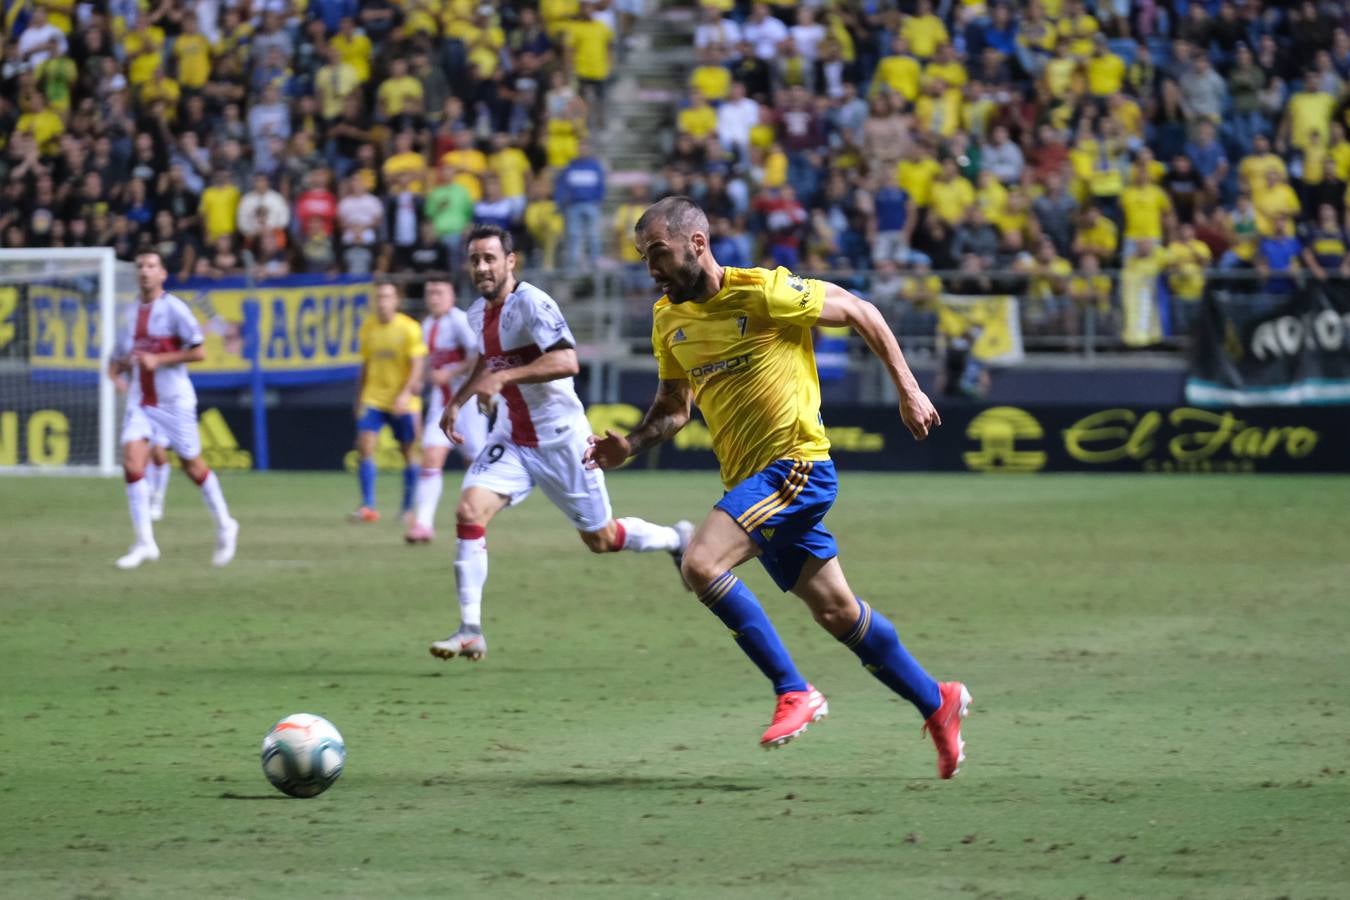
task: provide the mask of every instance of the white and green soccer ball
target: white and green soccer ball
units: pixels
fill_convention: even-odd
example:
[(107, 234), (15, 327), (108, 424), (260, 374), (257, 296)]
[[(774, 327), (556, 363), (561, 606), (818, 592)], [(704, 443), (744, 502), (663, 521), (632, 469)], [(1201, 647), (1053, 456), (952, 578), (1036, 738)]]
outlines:
[(316, 715), (301, 713), (285, 717), (274, 725), (263, 740), (261, 758), (264, 774), (277, 789), (293, 797), (308, 798), (324, 792), (341, 775), (345, 760), (345, 746), (342, 736), (328, 720)]

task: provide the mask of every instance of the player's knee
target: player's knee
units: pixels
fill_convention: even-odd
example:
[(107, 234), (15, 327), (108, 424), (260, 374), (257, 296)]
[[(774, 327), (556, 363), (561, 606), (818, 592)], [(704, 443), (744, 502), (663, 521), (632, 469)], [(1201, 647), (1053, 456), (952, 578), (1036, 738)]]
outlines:
[(836, 637), (841, 637), (847, 634), (853, 628), (857, 621), (859, 613), (857, 603), (851, 597), (845, 601), (838, 601), (813, 604), (812, 609), (813, 616), (818, 624), (828, 632)]
[(486, 517), (483, 510), (479, 509), (476, 505), (468, 501), (461, 500), (456, 507), (456, 521), (458, 526), (481, 526), (485, 524)]
[(710, 557), (687, 551), (681, 563), (681, 574), (685, 582), (695, 591), (701, 591), (721, 574), (717, 569), (716, 561)]
[(142, 479), (145, 473), (144, 466), (136, 466), (129, 463), (124, 463), (123, 467), (124, 471), (124, 479), (127, 484), (132, 484)]

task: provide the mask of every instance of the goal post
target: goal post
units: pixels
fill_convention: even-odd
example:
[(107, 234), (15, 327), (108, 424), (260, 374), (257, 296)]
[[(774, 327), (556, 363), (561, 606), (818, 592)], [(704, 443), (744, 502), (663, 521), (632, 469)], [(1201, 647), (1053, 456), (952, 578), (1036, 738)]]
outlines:
[(116, 429), (119, 398), (111, 380), (105, 376), (115, 341), (119, 305), (135, 301), (134, 266), (117, 260), (111, 248), (68, 248), (0, 249), (0, 474), (82, 474), (112, 476), (118, 472)]

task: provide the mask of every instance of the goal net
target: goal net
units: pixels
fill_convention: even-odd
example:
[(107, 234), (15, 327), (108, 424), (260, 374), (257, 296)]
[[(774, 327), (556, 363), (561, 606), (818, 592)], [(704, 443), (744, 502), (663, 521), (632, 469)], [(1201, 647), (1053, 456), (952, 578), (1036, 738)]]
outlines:
[(0, 473), (114, 474), (119, 470), (115, 444), (118, 397), (113, 384), (105, 375), (120, 303), (135, 302), (134, 266), (117, 261), (111, 248), (0, 249)]

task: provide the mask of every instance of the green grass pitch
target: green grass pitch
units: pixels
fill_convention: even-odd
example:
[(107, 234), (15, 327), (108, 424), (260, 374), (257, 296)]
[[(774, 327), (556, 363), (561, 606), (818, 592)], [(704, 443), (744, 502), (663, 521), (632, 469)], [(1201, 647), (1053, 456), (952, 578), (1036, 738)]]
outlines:
[[(1008, 897), (1343, 897), (1350, 893), (1350, 601), (1350, 479), (1250, 477), (898, 477), (844, 472), (832, 525), (855, 591), (892, 616), (909, 647), (937, 677), (965, 679), (976, 699), (965, 728), (969, 759), (954, 782), (940, 782), (916, 712), (889, 694), (753, 565), (745, 568), (804, 671), (830, 698), (831, 716), (784, 750), (765, 754), (755, 742), (773, 707), (769, 690), (715, 619), (679, 587), (665, 554), (592, 557), (542, 496), (502, 515), (489, 531), (491, 571), (484, 608), (491, 652), (482, 664), (433, 660), (426, 647), (457, 624), (450, 559), (455, 478), (449, 478), (437, 544), (405, 548), (395, 522), (355, 527), (342, 519), (355, 500), (354, 478), (336, 475), (224, 474), (223, 486), (243, 527), (239, 557), (226, 571), (208, 567), (212, 532), (196, 489), (176, 475), (159, 532), (163, 561), (127, 574), (111, 566), (130, 541), (120, 482), (37, 478), (0, 479), (0, 897)], [(348, 741), (347, 771), (329, 792), (314, 800), (286, 800), (263, 780), (257, 756), (262, 735), (277, 717), (302, 710), (330, 717)], [(629, 472), (610, 479), (616, 510), (663, 521), (700, 517), (719, 492), (714, 474)], [(381, 477), (386, 510), (397, 487)]]

